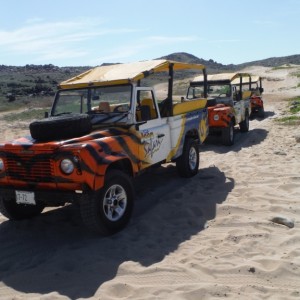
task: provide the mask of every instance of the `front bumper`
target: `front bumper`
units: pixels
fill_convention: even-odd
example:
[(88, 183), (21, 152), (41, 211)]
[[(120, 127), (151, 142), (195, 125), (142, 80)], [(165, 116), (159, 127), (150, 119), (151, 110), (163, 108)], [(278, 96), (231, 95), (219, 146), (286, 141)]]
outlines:
[(0, 188), (0, 197), (1, 197), (8, 201), (16, 201), (16, 191), (33, 192), (34, 194), (35, 201), (43, 203), (46, 206), (61, 206), (67, 203), (80, 203), (82, 200), (87, 198), (89, 193), (86, 191), (70, 191), (38, 190), (34, 190), (18, 188)]

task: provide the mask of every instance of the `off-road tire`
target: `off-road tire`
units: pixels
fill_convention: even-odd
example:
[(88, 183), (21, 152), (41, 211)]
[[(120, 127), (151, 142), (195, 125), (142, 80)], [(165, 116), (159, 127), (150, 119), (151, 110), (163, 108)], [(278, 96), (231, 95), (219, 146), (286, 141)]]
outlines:
[(222, 129), (222, 144), (228, 146), (230, 146), (234, 144), (234, 125), (232, 121), (231, 121), (228, 126)]
[(243, 121), (239, 123), (240, 131), (243, 132), (248, 132), (249, 130), (249, 114), (247, 110), (245, 113), (245, 117)]
[(110, 170), (106, 176), (104, 187), (96, 192), (91, 193), (90, 197), (81, 201), (80, 206), (80, 210), (82, 219), (87, 228), (102, 235), (111, 235), (123, 229), (129, 221), (133, 210), (134, 202), (134, 190), (131, 179), (128, 175), (121, 171), (117, 170)]
[(178, 158), (177, 157), (176, 164), (177, 170), (180, 176), (183, 177), (188, 178), (194, 176), (198, 173), (199, 163), (199, 149), (197, 144), (195, 140), (193, 139), (187, 138), (184, 144), (182, 155)]
[(89, 115), (85, 114), (69, 114), (71, 115), (57, 116), (51, 117), (36, 121), (32, 122), (29, 126), (31, 135), (34, 139), (42, 141), (62, 139), (67, 139), (81, 136), (87, 134), (91, 132), (92, 127)]
[(39, 215), (44, 210), (45, 206), (43, 203), (39, 202), (35, 205), (31, 205), (19, 204), (16, 203), (15, 199), (9, 198), (10, 199), (1, 196), (0, 199), (0, 211), (2, 215), (11, 220), (16, 220), (29, 219)]

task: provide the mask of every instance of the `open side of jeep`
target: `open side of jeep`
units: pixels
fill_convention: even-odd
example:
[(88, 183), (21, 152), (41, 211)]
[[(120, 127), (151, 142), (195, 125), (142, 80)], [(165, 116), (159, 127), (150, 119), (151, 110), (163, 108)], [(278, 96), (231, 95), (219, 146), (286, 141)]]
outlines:
[[(67, 203), (78, 203), (83, 221), (87, 227), (96, 232), (104, 234), (111, 234), (125, 227), (130, 219), (134, 202), (134, 188), (131, 179), (150, 167), (167, 162), (175, 162), (180, 175), (188, 178), (197, 174), (199, 166), (199, 146), (208, 135), (208, 111), (206, 107), (207, 100), (204, 95), (186, 103), (174, 103), (173, 98), (173, 89), (174, 73), (193, 69), (201, 73), (206, 77), (205, 66), (197, 64), (188, 64), (164, 60), (154, 60), (125, 64), (120, 64), (97, 67), (61, 83), (55, 97), (51, 110), (45, 119), (35, 121), (30, 124), (31, 135), (0, 144), (0, 212), (9, 219), (16, 220), (31, 218), (41, 213), (46, 206), (61, 206)], [(160, 102), (152, 85), (142, 83), (156, 73), (167, 75), (167, 98)]]
[[(251, 75), (247, 73), (223, 73), (219, 74), (207, 75), (208, 114), (209, 116), (209, 130), (210, 134), (214, 134), (221, 135), (223, 145), (233, 145), (235, 133), (234, 128), (238, 124), (241, 132), (247, 132), (249, 129), (250, 101), (251, 91)], [(204, 76), (201, 75), (194, 78), (190, 85), (187, 96), (188, 99), (192, 99), (202, 93), (205, 83)]]

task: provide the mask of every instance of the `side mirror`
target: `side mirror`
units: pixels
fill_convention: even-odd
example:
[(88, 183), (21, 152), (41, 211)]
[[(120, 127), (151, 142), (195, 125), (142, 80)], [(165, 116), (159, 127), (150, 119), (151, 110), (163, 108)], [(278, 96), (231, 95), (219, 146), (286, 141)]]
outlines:
[(45, 112), (44, 115), (45, 118), (48, 118), (49, 116), (49, 112)]

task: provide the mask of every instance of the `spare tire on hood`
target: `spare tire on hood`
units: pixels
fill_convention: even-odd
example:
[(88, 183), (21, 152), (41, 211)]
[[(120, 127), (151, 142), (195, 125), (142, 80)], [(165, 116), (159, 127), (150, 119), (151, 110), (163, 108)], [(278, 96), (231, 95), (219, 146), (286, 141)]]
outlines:
[(67, 139), (81, 136), (87, 134), (91, 132), (92, 126), (89, 115), (85, 114), (68, 114), (70, 115), (55, 116), (47, 118), (30, 123), (29, 127), (32, 138), (42, 141), (56, 140), (61, 139)]

